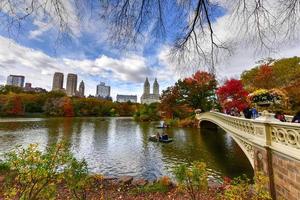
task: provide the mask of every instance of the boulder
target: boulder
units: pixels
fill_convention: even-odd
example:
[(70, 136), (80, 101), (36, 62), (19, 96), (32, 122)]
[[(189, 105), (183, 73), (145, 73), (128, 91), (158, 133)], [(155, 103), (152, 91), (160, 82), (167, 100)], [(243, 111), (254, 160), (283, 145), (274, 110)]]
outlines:
[(149, 182), (147, 180), (143, 179), (135, 179), (134, 181), (133, 179), (132, 185), (139, 186), (144, 186)]
[(133, 179), (133, 177), (131, 176), (123, 176), (119, 178), (118, 181), (119, 183), (128, 185), (131, 184), (131, 183)]

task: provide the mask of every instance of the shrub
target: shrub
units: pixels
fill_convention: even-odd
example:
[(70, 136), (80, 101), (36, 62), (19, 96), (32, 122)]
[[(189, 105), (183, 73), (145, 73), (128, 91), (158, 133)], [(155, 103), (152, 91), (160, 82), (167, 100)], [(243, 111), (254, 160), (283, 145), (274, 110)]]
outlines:
[(6, 161), (10, 169), (10, 173), (7, 175), (8, 179), (5, 186), (6, 188), (6, 192), (5, 196), (10, 199), (22, 199), (26, 200), (47, 199), (51, 199), (55, 198), (59, 185), (66, 182), (69, 189), (73, 193), (75, 198), (78, 198), (78, 194), (82, 193), (83, 187), (88, 173), (85, 161), (77, 161), (69, 151), (67, 143), (60, 143), (47, 149), (44, 153), (38, 150), (38, 145), (34, 144), (29, 145), (28, 149), (16, 148), (18, 149), (5, 155)]
[(254, 180), (254, 185), (252, 185), (250, 180), (246, 177), (245, 176), (241, 178), (241, 177), (233, 179), (233, 181), (229, 182), (227, 182), (228, 186), (225, 186), (225, 190), (223, 194), (218, 198), (221, 200), (240, 200), (246, 199), (257, 200), (270, 200), (272, 199), (267, 188), (268, 181), (269, 181), (267, 177), (261, 172), (257, 172), (255, 175)]
[(189, 167), (185, 164), (179, 165), (179, 166), (175, 168), (174, 173), (179, 186), (179, 188), (184, 190), (190, 195), (191, 199), (195, 200), (199, 198), (197, 196), (201, 190), (203, 192), (207, 191), (208, 185), (208, 180), (207, 182), (208, 177), (205, 163), (196, 161), (192, 163), (191, 167)]

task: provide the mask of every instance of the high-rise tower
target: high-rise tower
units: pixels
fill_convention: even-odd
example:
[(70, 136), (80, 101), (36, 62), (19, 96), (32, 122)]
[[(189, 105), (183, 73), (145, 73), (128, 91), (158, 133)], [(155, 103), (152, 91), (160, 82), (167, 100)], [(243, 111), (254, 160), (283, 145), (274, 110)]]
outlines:
[(16, 75), (9, 75), (7, 78), (7, 85), (17, 86), (20, 87), (24, 87), (25, 76), (24, 78), (24, 76)]
[(79, 95), (80, 97), (84, 97), (85, 90), (85, 86), (83, 81), (81, 81), (79, 87)]
[(156, 78), (155, 79), (153, 86), (153, 93), (154, 95), (158, 95), (159, 97), (159, 85)]
[(59, 90), (63, 89), (64, 74), (59, 72), (55, 72), (53, 77), (53, 81), (52, 90)]
[(77, 75), (75, 74), (68, 74), (67, 79), (67, 81), (66, 92), (68, 96), (74, 96), (76, 95), (77, 83)]
[(144, 85), (144, 93), (143, 93), (145, 96), (150, 94), (150, 84), (148, 80), (148, 78), (146, 78)]

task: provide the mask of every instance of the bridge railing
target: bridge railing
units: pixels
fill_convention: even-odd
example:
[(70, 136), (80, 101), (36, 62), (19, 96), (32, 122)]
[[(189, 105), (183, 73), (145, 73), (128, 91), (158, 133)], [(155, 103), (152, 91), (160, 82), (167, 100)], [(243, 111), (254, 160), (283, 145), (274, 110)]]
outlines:
[(275, 121), (274, 116), (267, 113), (265, 113), (260, 117), (256, 119), (248, 119), (237, 117), (232, 116), (221, 113), (215, 112), (208, 112), (200, 114), (196, 117), (201, 121), (205, 120), (210, 121), (218, 125), (226, 131), (231, 133), (240, 138), (244, 141), (252, 144), (267, 147), (269, 147), (273, 150), (289, 156), (294, 158), (300, 161), (300, 124), (296, 123), (285, 122)]

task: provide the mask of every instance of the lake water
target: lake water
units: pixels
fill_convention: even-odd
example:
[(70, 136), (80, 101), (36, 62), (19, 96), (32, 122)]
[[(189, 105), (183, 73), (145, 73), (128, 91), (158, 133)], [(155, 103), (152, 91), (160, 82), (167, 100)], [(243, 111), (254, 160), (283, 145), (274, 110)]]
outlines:
[(130, 118), (38, 118), (34, 119), (18, 118), (16, 119), (0, 119), (0, 152), (3, 153), (12, 149), (17, 145), (21, 145), (25, 147), (31, 143), (39, 143), (42, 151), (47, 146), (54, 144), (62, 140), (68, 140), (71, 144), (71, 150), (77, 158), (86, 160), (91, 171), (109, 176), (117, 176), (128, 175), (136, 177), (141, 177), (149, 179), (154, 179), (166, 175), (172, 176), (172, 171), (175, 166), (182, 163), (189, 163), (196, 160), (207, 162), (210, 178), (218, 180), (224, 176), (233, 177), (245, 174), (249, 177), (253, 177), (253, 171), (250, 164), (242, 151), (229, 135), (221, 130), (188, 128), (174, 128), (165, 130), (169, 136), (174, 138), (173, 142), (168, 144), (158, 143), (148, 141), (148, 137), (158, 131), (164, 131), (154, 128), (160, 123), (142, 123), (136, 122)]

